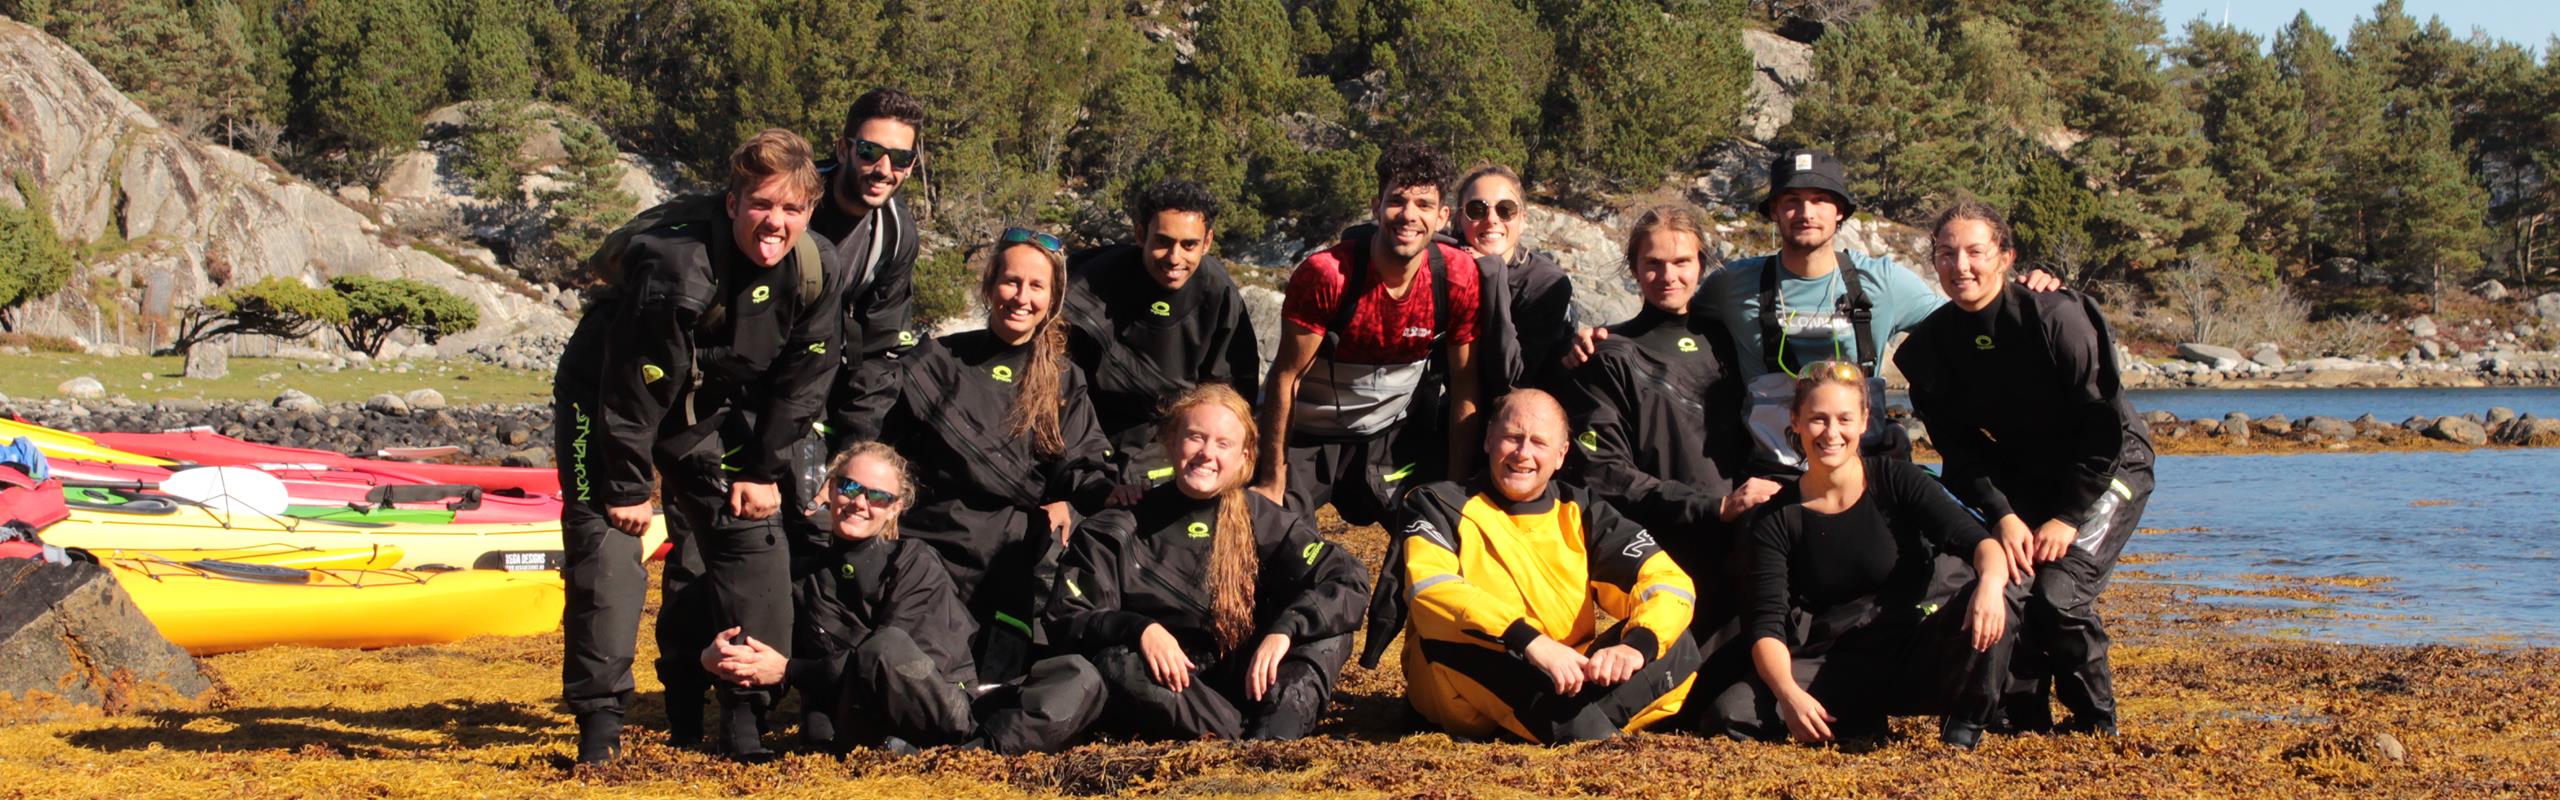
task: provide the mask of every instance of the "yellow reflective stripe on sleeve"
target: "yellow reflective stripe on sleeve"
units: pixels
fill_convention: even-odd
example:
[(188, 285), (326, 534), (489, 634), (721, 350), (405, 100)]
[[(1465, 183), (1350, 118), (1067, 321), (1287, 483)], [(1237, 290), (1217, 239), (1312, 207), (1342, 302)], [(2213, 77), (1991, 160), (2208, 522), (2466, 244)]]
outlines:
[(1168, 466), (1149, 470), (1145, 475), (1146, 479), (1151, 481), (1168, 479), (1174, 475), (1175, 471), (1173, 467)]
[(1648, 600), (1654, 595), (1660, 593), (1666, 593), (1679, 598), (1694, 606), (1698, 603), (1694, 593), (1672, 586), (1657, 584), (1648, 588), (1638, 595), (1636, 602), (1640, 604)]
[(1410, 592), (1410, 599), (1418, 598), (1422, 592), (1434, 586), (1449, 582), (1462, 580), (1459, 575), (1445, 573), (1427, 578), (1414, 584)]
[(2111, 479), (2109, 489), (2123, 499), (2129, 501), (2133, 499), (2133, 494), (2129, 488), (2119, 479)]

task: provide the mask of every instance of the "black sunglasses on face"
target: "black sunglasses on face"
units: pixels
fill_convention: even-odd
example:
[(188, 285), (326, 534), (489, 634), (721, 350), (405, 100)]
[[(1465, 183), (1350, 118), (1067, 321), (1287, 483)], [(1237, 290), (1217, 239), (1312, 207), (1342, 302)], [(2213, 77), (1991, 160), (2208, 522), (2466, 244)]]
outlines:
[(899, 499), (899, 495), (885, 490), (868, 487), (852, 477), (840, 477), (834, 487), (837, 494), (846, 499), (857, 497), (867, 500), (872, 506), (887, 506), (895, 504)]
[(1001, 243), (1007, 245), (1028, 243), (1053, 252), (1063, 253), (1063, 244), (1056, 236), (1020, 227), (1008, 227), (1000, 236)]
[(885, 155), (889, 158), (892, 168), (903, 170), (913, 166), (917, 158), (917, 151), (912, 148), (891, 148), (866, 139), (855, 139), (852, 144), (852, 151), (857, 164), (872, 164)]
[(1467, 201), (1463, 207), (1463, 212), (1467, 219), (1479, 221), (1485, 220), (1489, 214), (1497, 215), (1501, 221), (1515, 220), (1520, 216), (1521, 207), (1518, 202), (1506, 199), (1490, 205), (1480, 199)]

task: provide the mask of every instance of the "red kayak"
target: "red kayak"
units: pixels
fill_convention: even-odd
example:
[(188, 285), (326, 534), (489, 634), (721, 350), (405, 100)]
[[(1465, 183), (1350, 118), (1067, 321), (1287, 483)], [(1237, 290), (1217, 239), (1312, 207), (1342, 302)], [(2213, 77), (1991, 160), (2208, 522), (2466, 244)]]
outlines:
[[(377, 500), (373, 494), (382, 487), (431, 485), (417, 481), (358, 471), (283, 467), (262, 470), (278, 477), (286, 486), (290, 501), (297, 505), (329, 505), (388, 506), (411, 509), (450, 509), (452, 497), (405, 500), (387, 497)], [(455, 510), (455, 523), (546, 522), (560, 519), (561, 501), (548, 496), (520, 497), (484, 493), (477, 508)], [(171, 468), (143, 465), (110, 464), (57, 458), (49, 463), (55, 477), (87, 484), (132, 484), (134, 488), (151, 488), (170, 477)]]
[(418, 484), (457, 484), (478, 486), (493, 492), (514, 492), (537, 497), (555, 496), (560, 490), (557, 471), (549, 468), (483, 466), (387, 461), (353, 457), (337, 453), (248, 442), (209, 431), (193, 430), (156, 433), (88, 433), (97, 443), (118, 450), (207, 466), (244, 466), (297, 465), (366, 473)]

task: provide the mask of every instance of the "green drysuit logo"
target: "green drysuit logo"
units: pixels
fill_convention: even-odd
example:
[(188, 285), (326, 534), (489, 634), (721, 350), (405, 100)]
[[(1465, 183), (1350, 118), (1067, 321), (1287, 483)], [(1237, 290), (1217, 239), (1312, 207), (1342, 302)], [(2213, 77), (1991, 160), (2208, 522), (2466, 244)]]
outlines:
[(1194, 521), (1189, 524), (1185, 532), (1193, 539), (1208, 538), (1211, 534), (1211, 528), (1206, 522)]
[(1676, 343), (1679, 350), (1684, 353), (1694, 353), (1699, 351), (1699, 347), (1696, 341), (1693, 337), (1681, 337)]
[(641, 374), (643, 378), (644, 384), (654, 383), (662, 379), (666, 376), (665, 370), (653, 364), (644, 363), (641, 367)]
[(1005, 382), (1009, 383), (1013, 381), (1014, 374), (1013, 370), (1009, 366), (1001, 365), (996, 365), (990, 371), (991, 377), (1000, 382)]
[(1599, 439), (1595, 430), (1586, 430), (1577, 437), (1576, 441), (1587, 451), (1595, 452), (1599, 450)]
[(1314, 566), (1318, 555), (1324, 547), (1324, 542), (1312, 542), (1302, 549), (1302, 558), (1308, 566)]
[(1974, 336), (1973, 343), (1978, 350), (1986, 351), (1995, 349), (1994, 338), (1987, 334)]
[(758, 285), (750, 292), (750, 300), (754, 303), (763, 303), (769, 300), (771, 293), (770, 286)]
[(1167, 317), (1171, 316), (1171, 308), (1168, 302), (1160, 301), (1156, 301), (1150, 307), (1150, 311), (1155, 315), (1161, 317)]

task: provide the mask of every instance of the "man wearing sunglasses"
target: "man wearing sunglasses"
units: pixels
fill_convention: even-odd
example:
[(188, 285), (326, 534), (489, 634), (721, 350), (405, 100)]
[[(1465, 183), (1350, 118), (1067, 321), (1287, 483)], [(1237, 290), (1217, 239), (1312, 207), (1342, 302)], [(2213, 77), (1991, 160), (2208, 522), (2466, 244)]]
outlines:
[[(1450, 213), (1444, 198), (1453, 174), (1446, 157), (1421, 144), (1404, 143), (1387, 148), (1376, 163), (1379, 191), (1373, 202), (1374, 229), (1308, 257), (1292, 274), (1283, 307), (1283, 332), (1261, 410), (1262, 443), (1256, 489), (1300, 514), (1330, 502), (1351, 525), (1371, 524), (1389, 517), (1398, 487), (1469, 474), (1476, 438), (1477, 372), (1471, 349), (1477, 333), (1478, 273), (1466, 251), (1437, 239)], [(1428, 379), (1434, 358), (1441, 360), (1447, 386)]]
[(1146, 486), (1172, 477), (1172, 465), (1155, 444), (1161, 402), (1205, 383), (1226, 383), (1247, 399), (1256, 397), (1259, 381), (1258, 343), (1242, 295), (1220, 260), (1210, 255), (1219, 205), (1203, 186), (1189, 181), (1165, 180), (1136, 191), (1129, 206), (1135, 243), (1106, 246), (1073, 254), (1067, 301), (1070, 356), (1086, 375), (1099, 422), (1124, 486)]
[(849, 107), (841, 136), (833, 143), (833, 159), (818, 164), (827, 192), (808, 226), (837, 244), (841, 260), (852, 274), (844, 300), (845, 369), (838, 372), (826, 419), (828, 453), (855, 439), (874, 437), (876, 432), (851, 430), (851, 400), (887, 375), (885, 360), (915, 344), (912, 328), (913, 265), (919, 249), (915, 220), (895, 194), (921, 162), (919, 135), (925, 109), (915, 97), (894, 88), (876, 88), (862, 95)]

